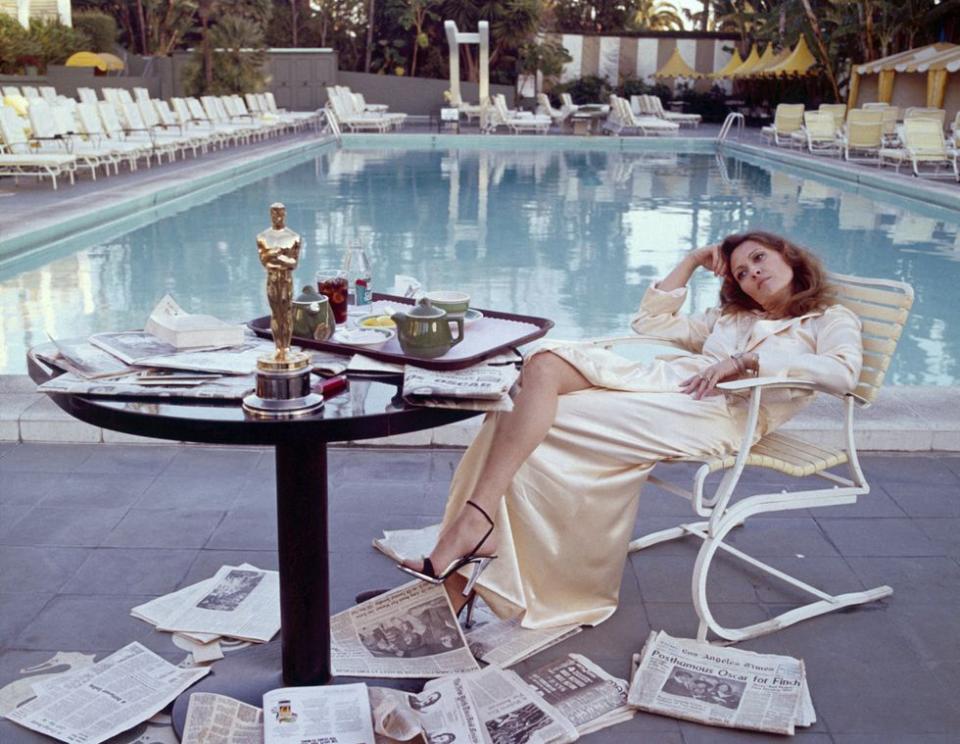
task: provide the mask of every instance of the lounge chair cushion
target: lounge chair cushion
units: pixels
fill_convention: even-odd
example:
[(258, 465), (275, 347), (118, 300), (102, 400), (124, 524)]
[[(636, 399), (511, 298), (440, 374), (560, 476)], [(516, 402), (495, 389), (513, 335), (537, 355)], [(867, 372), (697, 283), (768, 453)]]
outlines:
[(11, 108), (20, 116), (24, 117), (28, 115), (29, 104), (28, 99), (20, 95), (5, 95), (3, 98), (3, 104)]

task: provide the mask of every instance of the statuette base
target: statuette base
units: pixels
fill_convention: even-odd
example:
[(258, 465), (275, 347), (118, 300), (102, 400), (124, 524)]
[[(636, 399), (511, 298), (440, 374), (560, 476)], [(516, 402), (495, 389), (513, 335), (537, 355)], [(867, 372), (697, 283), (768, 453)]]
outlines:
[(298, 354), (303, 359), (294, 359), (290, 356), (277, 366), (293, 366), (298, 368), (269, 371), (262, 369), (261, 363), (271, 359), (262, 357), (258, 362), (258, 370), (256, 378), (256, 392), (243, 398), (243, 408), (247, 412), (260, 417), (287, 417), (307, 414), (318, 410), (324, 403), (323, 396), (310, 392), (310, 371), (307, 365), (308, 355)]

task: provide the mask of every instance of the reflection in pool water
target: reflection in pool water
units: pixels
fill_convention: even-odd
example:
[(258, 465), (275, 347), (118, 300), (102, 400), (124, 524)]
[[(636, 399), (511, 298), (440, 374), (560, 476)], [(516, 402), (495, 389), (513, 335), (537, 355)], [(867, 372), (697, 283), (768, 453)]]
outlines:
[[(888, 380), (898, 384), (956, 384), (960, 334), (952, 301), (960, 253), (960, 215), (905, 206), (738, 160), (699, 155), (589, 151), (352, 149), (326, 152), (316, 159), (99, 244), (70, 246), (56, 255), (0, 267), (0, 372), (23, 373), (25, 349), (50, 333), (57, 337), (83, 336), (96, 331), (141, 327), (154, 303), (168, 291), (187, 309), (242, 321), (267, 312), (263, 276), (253, 237), (268, 224), (268, 204), (284, 201), (290, 226), (304, 236), (296, 288), (310, 282), (316, 269), (339, 260), (349, 238), (363, 239), (374, 262), (374, 290), (386, 289), (396, 273), (416, 276), (426, 288), (469, 291), (474, 306), (551, 317), (557, 324), (550, 337), (582, 338), (623, 333), (645, 287), (672, 267), (684, 251), (736, 231), (756, 227), (781, 232), (818, 253), (832, 271), (907, 280), (914, 285), (918, 298)], [(719, 281), (703, 273), (693, 280), (689, 302), (693, 310), (714, 305)]]

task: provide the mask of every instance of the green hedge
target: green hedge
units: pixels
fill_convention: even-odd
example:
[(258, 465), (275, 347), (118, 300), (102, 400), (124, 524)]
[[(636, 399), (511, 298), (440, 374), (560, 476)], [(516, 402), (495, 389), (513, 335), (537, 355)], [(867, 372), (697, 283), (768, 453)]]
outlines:
[(24, 29), (15, 18), (0, 13), (0, 74), (21, 74), (26, 72), (27, 67), (36, 67), (40, 73), (45, 73), (48, 64), (61, 64), (72, 54), (89, 48), (90, 40), (87, 34), (80, 30), (68, 27), (56, 21), (46, 21), (32, 20), (29, 29)]

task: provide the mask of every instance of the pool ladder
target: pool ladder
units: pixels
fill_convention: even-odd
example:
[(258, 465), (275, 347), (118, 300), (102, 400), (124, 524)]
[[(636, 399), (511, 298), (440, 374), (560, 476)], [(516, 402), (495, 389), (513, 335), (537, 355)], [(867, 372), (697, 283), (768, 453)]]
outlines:
[(735, 123), (737, 124), (737, 139), (739, 140), (743, 132), (745, 121), (744, 115), (739, 112), (729, 112), (725, 119), (716, 140), (719, 143), (724, 141)]
[(341, 130), (334, 114), (329, 107), (324, 107), (322, 110), (325, 116), (328, 129), (333, 135), (338, 143), (338, 144), (342, 142), (342, 135)]

